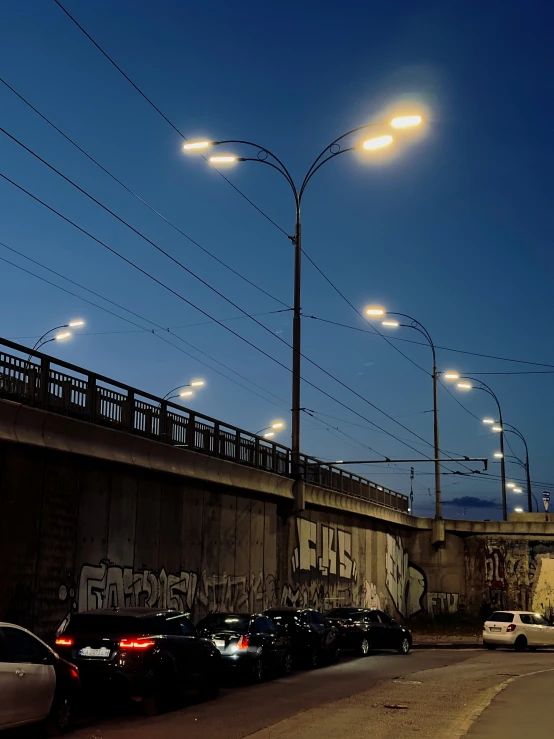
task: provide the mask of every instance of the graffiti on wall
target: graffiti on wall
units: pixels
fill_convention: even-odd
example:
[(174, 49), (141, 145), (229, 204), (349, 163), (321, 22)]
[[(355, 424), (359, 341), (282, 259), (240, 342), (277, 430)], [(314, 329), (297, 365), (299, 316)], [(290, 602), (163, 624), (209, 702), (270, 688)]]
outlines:
[(530, 607), (534, 610), (542, 613), (551, 618), (554, 616), (554, 546), (550, 544), (539, 543), (531, 545), (529, 557)]
[(426, 590), (426, 578), (424, 572), (416, 566), (409, 563), (408, 554), (400, 537), (387, 534), (385, 552), (385, 564), (386, 586), (395, 607), (402, 616), (408, 618), (424, 610), (423, 601)]
[(494, 609), (502, 609), (506, 607), (506, 570), (505, 551), (494, 541), (486, 542), (485, 549), (485, 582), (488, 592), (489, 602)]
[[(357, 568), (356, 563), (352, 556), (352, 537), (350, 533), (337, 528), (321, 525), (320, 530), (320, 539), (318, 543), (318, 524), (298, 516), (296, 524), (297, 545), (294, 549), (291, 559), (292, 571), (316, 572), (323, 577), (334, 575), (346, 579), (357, 580)], [(322, 555), (318, 557), (318, 548)]]
[(458, 612), (459, 608), (459, 593), (432, 592), (428, 592), (425, 599), (426, 605), (426, 611), (431, 615), (453, 614)]

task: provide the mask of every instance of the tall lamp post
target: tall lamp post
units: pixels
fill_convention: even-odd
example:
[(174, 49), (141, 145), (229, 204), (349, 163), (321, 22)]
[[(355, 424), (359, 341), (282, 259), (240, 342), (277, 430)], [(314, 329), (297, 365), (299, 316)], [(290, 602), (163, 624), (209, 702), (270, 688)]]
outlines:
[[(528, 511), (532, 513), (533, 507), (532, 503), (533, 497), (531, 486), (529, 452), (527, 443), (522, 433), (517, 428), (510, 424), (505, 423), (504, 426), (506, 431), (515, 435), (518, 436), (523, 443), (525, 448), (525, 461), (522, 465), (526, 472), (527, 490), (527, 499)], [(521, 460), (517, 460), (519, 464)]]
[[(182, 149), (186, 152), (201, 152), (213, 146), (230, 145), (245, 146), (258, 151), (255, 157), (242, 157), (231, 154), (209, 157), (208, 161), (214, 165), (230, 165), (240, 162), (254, 162), (266, 165), (278, 172), (286, 179), (293, 193), (295, 205), (295, 228), (294, 235), (289, 237), (294, 246), (293, 332), (292, 353), (292, 377), (291, 470), (293, 479), (296, 508), (303, 508), (302, 475), (300, 460), (301, 377), (301, 272), (302, 252), (301, 229), (301, 204), (306, 187), (314, 175), (323, 165), (340, 155), (361, 148), (367, 151), (374, 151), (390, 145), (394, 138), (389, 134), (380, 135), (344, 148), (341, 143), (345, 139), (365, 130), (384, 125), (372, 123), (360, 126), (350, 130), (337, 138), (324, 148), (311, 165), (303, 180), (298, 186), (283, 162), (267, 148), (247, 140), (198, 141), (185, 143)], [(418, 114), (393, 118), (388, 125), (395, 129), (403, 129), (419, 125), (423, 120)]]
[[(500, 452), (502, 499), (503, 521), (507, 520), (506, 472), (505, 467), (504, 440), (504, 427), (502, 411), (498, 397), (486, 383), (479, 379), (466, 376), (462, 377), (457, 373), (453, 372), (449, 372), (444, 375), (447, 380), (458, 380), (457, 387), (462, 390), (470, 390), (474, 389), (484, 391), (494, 399), (497, 406), (499, 422), (498, 425), (493, 419), (485, 419), (484, 422), (492, 425), (492, 430), (500, 434)], [(471, 383), (478, 383), (476, 386)]]
[[(372, 318), (383, 317), (387, 316), (386, 320), (381, 320), (381, 325), (388, 328), (407, 328), (415, 330), (425, 337), (431, 349), (433, 365), (432, 371), (433, 391), (434, 442), (434, 464), (435, 486), (435, 519), (442, 519), (441, 485), (440, 464), (439, 424), (438, 405), (438, 373), (436, 363), (436, 352), (434, 343), (430, 334), (420, 321), (406, 314), (397, 312), (389, 312), (379, 307), (370, 307), (365, 310), (367, 317)], [(388, 316), (393, 316), (405, 319), (410, 323), (401, 323), (396, 320), (390, 320)]]

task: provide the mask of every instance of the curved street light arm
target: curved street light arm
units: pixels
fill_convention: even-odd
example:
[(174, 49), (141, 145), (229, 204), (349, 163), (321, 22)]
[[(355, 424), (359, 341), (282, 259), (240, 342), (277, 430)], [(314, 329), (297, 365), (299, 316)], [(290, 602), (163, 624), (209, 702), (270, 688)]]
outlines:
[[(179, 389), (187, 387), (191, 387), (190, 386), (189, 384), (184, 384), (177, 386), (169, 391), (163, 396), (162, 400), (169, 400), (169, 395)], [(180, 397), (178, 396), (172, 396), (175, 397)]]
[(257, 162), (263, 164), (272, 168), (281, 174), (286, 179), (290, 186), (293, 192), (297, 206), (299, 202), (299, 197), (296, 186), (292, 178), (287, 171), (282, 169), (278, 166), (272, 162), (271, 162), (266, 159), (261, 159), (257, 157), (238, 157), (238, 161), (245, 162)]
[[(65, 324), (55, 327), (52, 328), (47, 331), (40, 337), (32, 348), (34, 350), (38, 349), (39, 346), (45, 337), (50, 333), (59, 329), (68, 327), (68, 324)], [(48, 342), (43, 342), (46, 343)]]
[(341, 135), (324, 148), (312, 164), (309, 169), (304, 180), (301, 190), (303, 190), (305, 185), (312, 175), (316, 167), (322, 158), (328, 151), (333, 154), (332, 147), (336, 145), (345, 138), (357, 132), (368, 128), (381, 126), (383, 124), (370, 123), (372, 124), (365, 124), (352, 129)]
[(301, 200), (306, 187), (309, 182), (317, 171), (325, 164), (332, 159), (340, 155), (341, 154), (353, 151), (355, 147), (348, 147), (350, 148), (340, 150), (332, 153), (326, 158), (319, 162), (306, 176), (304, 180), (300, 189), (299, 196), (299, 201)]
[(257, 143), (244, 140), (225, 140), (221, 141), (213, 142), (213, 145), (236, 144), (249, 146), (258, 150), (258, 152), (263, 152), (272, 158), (279, 166), (273, 165), (265, 159), (261, 159), (260, 157), (246, 158), (238, 157), (239, 161), (257, 161), (268, 164), (285, 176), (292, 188), (295, 196), (298, 200), (298, 194), (297, 189), (291, 174), (283, 162), (275, 154), (265, 147), (258, 144)]

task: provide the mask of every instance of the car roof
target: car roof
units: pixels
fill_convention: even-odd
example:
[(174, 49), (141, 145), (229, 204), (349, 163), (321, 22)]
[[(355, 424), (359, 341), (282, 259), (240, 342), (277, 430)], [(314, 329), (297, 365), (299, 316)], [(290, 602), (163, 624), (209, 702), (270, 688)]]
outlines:
[(228, 612), (223, 611), (216, 611), (208, 614), (201, 620), (203, 620), (212, 616), (238, 617), (251, 618), (264, 615), (260, 613)]
[(308, 608), (300, 608), (294, 607), (284, 606), (282, 607), (273, 607), (265, 610), (264, 612), (265, 614), (276, 613), (296, 613), (308, 611), (316, 611), (316, 609)]
[(187, 615), (183, 612), (170, 609), (161, 609), (142, 607), (123, 607), (125, 608), (101, 609), (96, 609), (80, 612), (74, 615), (101, 616), (114, 616), (143, 618), (148, 617), (173, 615), (171, 616)]
[(516, 609), (512, 610), (496, 610), (492, 612), (495, 613), (501, 613), (520, 614), (525, 614), (534, 615), (538, 612), (534, 611), (514, 610)]

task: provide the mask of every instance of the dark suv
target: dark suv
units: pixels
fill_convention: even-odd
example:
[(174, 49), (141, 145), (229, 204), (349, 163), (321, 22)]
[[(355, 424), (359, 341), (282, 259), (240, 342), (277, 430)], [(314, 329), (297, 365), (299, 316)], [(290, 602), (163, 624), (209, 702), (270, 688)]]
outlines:
[(338, 660), (339, 648), (339, 638), (338, 629), (318, 611), (311, 609), (305, 609), (281, 607), (282, 608), (272, 608), (264, 612), (278, 627), (283, 629), (291, 641), (291, 649), (293, 660), (297, 663), (303, 664), (313, 669), (319, 667), (322, 661), (332, 662)]
[(136, 701), (141, 701), (146, 714), (156, 714), (168, 700), (177, 697), (182, 690), (193, 687), (204, 698), (214, 698), (218, 693), (221, 661), (219, 652), (211, 641), (198, 636), (193, 625), (184, 613), (170, 610), (145, 608), (118, 608), (93, 610), (72, 615), (66, 629), (56, 638), (55, 649), (64, 657), (79, 667), (83, 688), (96, 688), (114, 690)]

